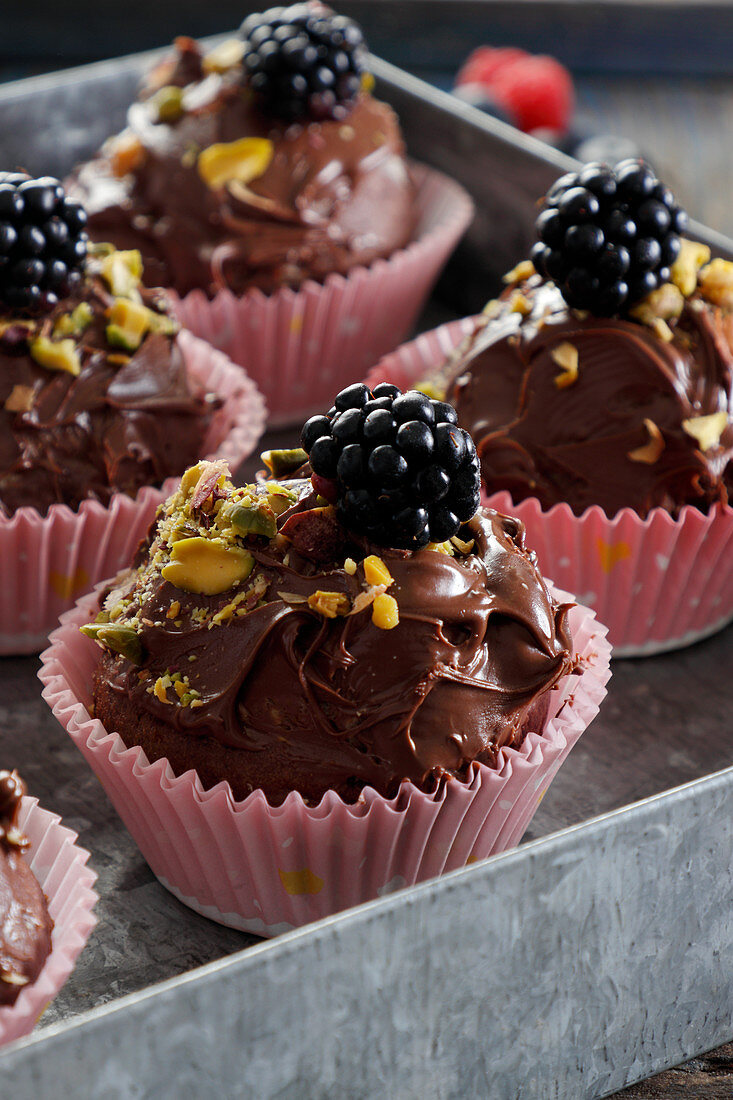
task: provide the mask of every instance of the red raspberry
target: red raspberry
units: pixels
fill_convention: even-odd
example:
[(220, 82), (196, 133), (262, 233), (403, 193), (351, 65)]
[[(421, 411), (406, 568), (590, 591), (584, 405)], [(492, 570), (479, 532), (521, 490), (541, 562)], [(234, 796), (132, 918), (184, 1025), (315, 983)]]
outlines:
[(495, 74), (505, 67), (511, 67), (516, 61), (529, 57), (525, 50), (513, 47), (499, 48), (483, 46), (474, 50), (461, 68), (455, 80), (455, 86), (474, 83), (492, 87)]
[(497, 102), (513, 116), (519, 129), (530, 133), (536, 130), (548, 130), (562, 133), (567, 129), (574, 106), (574, 92), (572, 79), (569, 73), (558, 61), (548, 56), (528, 56), (498, 70), (491, 83), (491, 87)]

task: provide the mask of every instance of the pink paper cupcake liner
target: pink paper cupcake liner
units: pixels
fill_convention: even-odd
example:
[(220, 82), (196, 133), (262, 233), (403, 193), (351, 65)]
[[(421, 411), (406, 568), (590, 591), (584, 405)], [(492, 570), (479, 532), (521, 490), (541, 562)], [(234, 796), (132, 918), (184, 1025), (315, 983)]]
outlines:
[(444, 175), (419, 164), (413, 167), (418, 190), (416, 201), (418, 219), (415, 241), (389, 258), (352, 269), (347, 276), (331, 274), (322, 285), (310, 280), (297, 291), (285, 287), (268, 297), (256, 289), (240, 297), (225, 289), (210, 300), (199, 289), (181, 299), (171, 291), (172, 305), (183, 325), (245, 367), (267, 400), (271, 427), (301, 422), (313, 412), (330, 406), (335, 392), (360, 378), (388, 351), (397, 346), (410, 333), (440, 271), (472, 218), (473, 204), (464, 189)]
[[(65, 505), (52, 505), (45, 517), (29, 506), (19, 509), (11, 518), (0, 517), (0, 557), (3, 583), (0, 587), (0, 655), (32, 653), (42, 648), (62, 613), (73, 605), (78, 595), (130, 564), (138, 542), (144, 537), (160, 503), (175, 489), (178, 478), (170, 478), (160, 487), (143, 487), (134, 499), (122, 493), (114, 494), (107, 506), (93, 500), (84, 501), (75, 512)], [(202, 390), (212, 390), (224, 398), (223, 406), (214, 417), (204, 445), (207, 458), (226, 458), (233, 470), (253, 451), (264, 427), (266, 413), (263, 400), (252, 380), (222, 354), (183, 330), (178, 337), (191, 377)]]
[(23, 797), (19, 815), (19, 829), (30, 839), (31, 847), (27, 859), (47, 899), (50, 914), (54, 922), (51, 952), (35, 982), (22, 989), (14, 1005), (0, 1008), (0, 1046), (30, 1033), (45, 1009), (65, 983), (96, 922), (92, 911), (98, 899), (92, 887), (97, 876), (86, 864), (90, 854), (78, 845), (76, 833), (60, 824), (60, 817), (38, 806), (37, 798)]
[(227, 782), (205, 791), (195, 771), (176, 777), (166, 759), (150, 764), (141, 747), (126, 748), (121, 738), (90, 716), (93, 671), (98, 661), (98, 648), (77, 629), (95, 613), (96, 599), (92, 593), (64, 617), (42, 659), (43, 696), (91, 766), (159, 881), (185, 904), (216, 921), (261, 935), (274, 935), (506, 849), (519, 841), (560, 764), (599, 710), (609, 676), (610, 647), (591, 610), (576, 605), (569, 611), (579, 671), (563, 678), (551, 692), (549, 713), (542, 730), (528, 733), (520, 749), (502, 748), (496, 769), (474, 763), (468, 781), (451, 780), (438, 797), (423, 793), (407, 780), (391, 800), (366, 787), (356, 805), (347, 805), (333, 792), (327, 792), (318, 806), (310, 807), (293, 791), (281, 806), (271, 808), (261, 790), (236, 803)]
[[(576, 593), (580, 602), (591, 607), (607, 627), (614, 657), (645, 656), (683, 647), (715, 633), (733, 620), (733, 507), (717, 504), (705, 514), (692, 506), (684, 506), (676, 519), (662, 508), (654, 508), (644, 520), (629, 508), (610, 518), (599, 506), (590, 507), (578, 518), (564, 502), (544, 511), (536, 498), (514, 503), (508, 491), (482, 496), (483, 504), (516, 516), (526, 525), (527, 543), (537, 552), (540, 571), (559, 585)], [(387, 356), (366, 377), (370, 387), (387, 380), (407, 389), (428, 377), (473, 329), (470, 317), (426, 333)]]

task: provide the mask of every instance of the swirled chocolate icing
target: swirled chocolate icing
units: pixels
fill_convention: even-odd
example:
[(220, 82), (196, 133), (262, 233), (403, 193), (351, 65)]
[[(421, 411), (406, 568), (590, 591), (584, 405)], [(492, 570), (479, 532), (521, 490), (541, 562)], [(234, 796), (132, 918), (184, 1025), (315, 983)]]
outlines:
[[(127, 132), (109, 142), (98, 156), (77, 169), (67, 187), (83, 201), (90, 216), (89, 230), (94, 239), (113, 240), (120, 248), (137, 248), (144, 254), (147, 285), (171, 287), (181, 294), (200, 287), (211, 297), (224, 286), (239, 294), (255, 286), (268, 293), (284, 285), (296, 287), (309, 278), (321, 281), (332, 272), (343, 273), (395, 252), (410, 240), (414, 227), (414, 189), (404, 157), (404, 148), (396, 117), (389, 107), (362, 92), (346, 120), (288, 124), (263, 114), (242, 82), (239, 63), (222, 72), (205, 73), (199, 48), (189, 39), (177, 40), (177, 58), (153, 72), (144, 99), (130, 107)], [(248, 137), (266, 138), (273, 144), (270, 164), (246, 185), (208, 187), (197, 169), (198, 153), (214, 145)], [(182, 114), (172, 122), (159, 121), (158, 101), (150, 94), (162, 86), (183, 88)]]
[(13, 1004), (24, 987), (35, 980), (51, 950), (51, 936), (53, 925), (43, 893), (23, 855), (29, 843), (17, 828), (17, 816), (25, 786), (16, 772), (0, 771), (0, 1006)]
[[(213, 597), (183, 591), (161, 575), (172, 549), (171, 532), (192, 534), (190, 497), (174, 499), (138, 569), (120, 582), (105, 600), (98, 640), (129, 654), (104, 653), (96, 679), (96, 714), (129, 744), (142, 744), (150, 759), (166, 756), (177, 773), (194, 766), (206, 787), (228, 778), (237, 798), (261, 787), (271, 803), (280, 803), (291, 789), (316, 802), (329, 788), (352, 801), (366, 784), (392, 796), (404, 778), (429, 791), (453, 776), (464, 777), (472, 760), (494, 765), (500, 746), (519, 746), (529, 728), (539, 728), (546, 714), (549, 689), (574, 666), (565, 606), (555, 603), (523, 543), (523, 525), (494, 511), (481, 512), (461, 530), (460, 550), (389, 551), (351, 538), (306, 483), (292, 483), (300, 497), (278, 518), (276, 537), (237, 539), (253, 556), (254, 568), (244, 583)], [(387, 590), (397, 603), (399, 624), (384, 630), (373, 616), (375, 589), (367, 583), (365, 558), (377, 554), (392, 576)], [(227, 482), (221, 489), (225, 508), (232, 491)], [(329, 618), (328, 599), (342, 603)], [(133, 626), (133, 649), (124, 633)]]
[[(504, 295), (491, 315), (479, 318), (474, 333), (450, 369), (448, 398), (457, 408), (460, 423), (474, 435), (488, 492), (508, 489), (515, 501), (535, 496), (545, 509), (565, 500), (578, 515), (591, 505), (599, 505), (610, 515), (627, 506), (643, 516), (658, 505), (675, 515), (685, 503), (704, 508), (727, 499), (733, 488), (733, 315), (705, 301), (698, 290), (684, 300), (681, 315), (667, 324), (666, 338), (649, 326), (631, 319), (586, 317), (569, 309), (557, 288), (535, 275)], [(718, 441), (705, 449), (689, 430), (691, 420), (724, 412), (729, 419)], [(562, 344), (577, 350), (577, 378), (564, 377)]]
[[(200, 455), (211, 418), (221, 402), (214, 394), (202, 395), (192, 392), (181, 351), (172, 333), (149, 331), (134, 352), (110, 344), (107, 336), (108, 312), (115, 299), (101, 276), (89, 273), (81, 290), (40, 319), (0, 316), (0, 515), (10, 515), (24, 505), (45, 513), (54, 502), (76, 507), (88, 497), (107, 503), (116, 490), (133, 495), (144, 485), (157, 484), (180, 472)], [(82, 302), (89, 308), (87, 327), (72, 337), (80, 373), (41, 365), (31, 352), (38, 336), (59, 343), (54, 331), (60, 319), (68, 319)], [(156, 317), (168, 324), (159, 295), (143, 289), (142, 300)]]

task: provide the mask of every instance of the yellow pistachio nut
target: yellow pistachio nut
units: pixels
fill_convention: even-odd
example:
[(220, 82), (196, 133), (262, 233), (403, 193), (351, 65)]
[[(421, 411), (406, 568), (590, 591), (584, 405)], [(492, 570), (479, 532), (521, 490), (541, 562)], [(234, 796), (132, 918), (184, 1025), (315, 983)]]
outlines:
[(121, 655), (134, 664), (140, 664), (143, 656), (143, 649), (141, 640), (134, 627), (125, 624), (103, 623), (96, 623), (80, 627), (82, 633), (98, 642), (106, 648)]
[(652, 465), (658, 461), (665, 448), (665, 441), (659, 428), (652, 419), (644, 418), (643, 423), (648, 435), (648, 442), (642, 446), (629, 452), (627, 456), (631, 461)]
[(122, 251), (116, 249), (103, 257), (100, 267), (100, 274), (107, 283), (113, 295), (121, 297), (131, 297), (133, 293), (139, 286), (142, 278), (143, 266), (141, 253), (137, 250)]
[(375, 598), (372, 608), (372, 620), (375, 626), (381, 629), (387, 630), (392, 629), (398, 625), (399, 621), (399, 612), (397, 601), (391, 596), (386, 593), (381, 593)]
[(70, 313), (59, 316), (54, 325), (53, 336), (58, 339), (62, 337), (80, 335), (88, 328), (93, 319), (93, 312), (88, 302), (83, 301)]
[(223, 73), (237, 65), (242, 61), (246, 47), (244, 39), (230, 38), (221, 43), (204, 56), (202, 63), (202, 68), (205, 73)]
[(233, 181), (248, 184), (263, 175), (272, 160), (274, 149), (273, 143), (267, 138), (248, 137), (227, 143), (216, 143), (201, 151), (197, 160), (198, 172), (205, 184), (212, 190), (216, 190)]
[(719, 258), (716, 258), (700, 270), (698, 276), (701, 294), (713, 304), (729, 310), (733, 310), (733, 262)]
[(560, 389), (565, 389), (577, 381), (579, 369), (579, 356), (578, 349), (569, 342), (562, 342), (550, 352), (551, 359), (563, 370), (554, 379), (555, 386)]
[(629, 310), (630, 316), (644, 324), (653, 327), (658, 320), (666, 321), (679, 318), (684, 306), (684, 297), (679, 287), (673, 283), (666, 283), (653, 291)]
[(308, 606), (325, 618), (334, 618), (348, 614), (350, 607), (350, 602), (348, 596), (341, 592), (317, 590), (308, 597)]
[(685, 297), (692, 296), (697, 286), (697, 279), (700, 268), (710, 260), (710, 251), (709, 247), (699, 242), (682, 238), (680, 253), (671, 268), (671, 280), (678, 288)]
[(81, 368), (79, 353), (72, 338), (66, 339), (55, 342), (44, 336), (39, 336), (30, 344), (30, 353), (35, 362), (47, 369), (57, 371), (64, 371), (74, 376), (79, 376)]
[(163, 578), (182, 590), (203, 595), (218, 595), (250, 576), (255, 560), (251, 554), (237, 547), (230, 546), (220, 540), (211, 540), (201, 537), (190, 537), (175, 542), (171, 550), (171, 561), (162, 570)]
[(165, 85), (152, 98), (150, 102), (156, 119), (160, 123), (172, 123), (181, 118), (184, 112), (183, 99), (183, 89), (175, 85)]
[(128, 130), (122, 133), (110, 141), (105, 147), (105, 151), (109, 159), (111, 169), (114, 177), (121, 178), (132, 172), (143, 163), (145, 156), (145, 150), (143, 144), (135, 134)]
[(107, 340), (110, 345), (123, 348), (128, 351), (134, 351), (139, 347), (145, 334), (149, 330), (151, 312), (143, 305), (128, 298), (116, 298), (109, 312), (109, 323), (106, 329)]
[(386, 565), (382, 559), (375, 555), (370, 555), (363, 560), (364, 571), (366, 582), (370, 585), (378, 585), (383, 584), (388, 586), (393, 583), (393, 579)]
[(535, 267), (531, 260), (523, 260), (510, 271), (503, 276), (503, 282), (509, 285), (516, 284), (524, 281), (535, 274)]
[(696, 440), (701, 451), (706, 452), (719, 444), (721, 436), (728, 424), (728, 415), (726, 411), (722, 410), (715, 413), (683, 420), (682, 425), (685, 432)]

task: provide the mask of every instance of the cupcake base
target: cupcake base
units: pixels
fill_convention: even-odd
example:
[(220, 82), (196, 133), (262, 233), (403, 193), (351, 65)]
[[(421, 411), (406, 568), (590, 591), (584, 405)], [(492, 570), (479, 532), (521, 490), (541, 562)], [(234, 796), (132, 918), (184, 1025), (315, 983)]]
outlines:
[(346, 275), (330, 274), (322, 284), (309, 280), (298, 291), (285, 287), (268, 296), (254, 289), (239, 297), (224, 289), (211, 300), (198, 289), (181, 298), (169, 291), (174, 311), (187, 328), (245, 368), (265, 397), (270, 415), (269, 428), (302, 423), (310, 414), (330, 407), (334, 394), (349, 384), (361, 380), (368, 369), (409, 334), (445, 262), (471, 220), (474, 206), (464, 188), (440, 173), (423, 165), (412, 165), (416, 186), (417, 227), (414, 241), (388, 258), (377, 260), (368, 267), (357, 266)]
[(22, 989), (14, 1005), (0, 1008), (0, 1046), (30, 1033), (45, 1009), (65, 983), (96, 922), (92, 911), (98, 897), (92, 888), (97, 875), (85, 865), (90, 854), (76, 843), (77, 835), (61, 824), (58, 816), (40, 807), (36, 798), (23, 797), (18, 819), (19, 828), (31, 841), (29, 864), (46, 896), (50, 914), (54, 922), (51, 952), (35, 982)]
[[(95, 500), (85, 500), (75, 512), (63, 504), (52, 505), (44, 517), (32, 508), (21, 508), (10, 518), (0, 517), (0, 560), (3, 564), (3, 583), (0, 592), (0, 656), (35, 653), (42, 649), (62, 613), (72, 606), (80, 594), (129, 565), (140, 540), (145, 536), (158, 507), (175, 488), (178, 478), (170, 478), (160, 487), (144, 487), (134, 498), (116, 492), (106, 506)], [(234, 470), (254, 449), (264, 427), (266, 412), (262, 397), (244, 371), (232, 364), (226, 357), (183, 330), (178, 338), (193, 383), (203, 391), (210, 389), (224, 397), (224, 404), (215, 416), (203, 445), (207, 458), (225, 458)]]
[(551, 690), (548, 716), (541, 731), (530, 731), (519, 749), (502, 748), (496, 769), (474, 763), (467, 781), (450, 780), (438, 796), (427, 795), (406, 780), (391, 800), (366, 787), (356, 804), (346, 804), (330, 790), (317, 806), (309, 806), (293, 791), (280, 806), (271, 807), (260, 790), (236, 803), (227, 782), (205, 791), (194, 771), (176, 777), (165, 759), (150, 764), (140, 747), (126, 748), (121, 738), (90, 716), (93, 671), (98, 661), (98, 648), (77, 629), (92, 614), (97, 601), (92, 594), (64, 617), (42, 658), (43, 695), (96, 774), (156, 876), (176, 897), (207, 917), (259, 935), (273, 935), (505, 850), (519, 841), (562, 761), (596, 714), (607, 689), (610, 651), (603, 628), (585, 607), (572, 607), (569, 618), (580, 672), (565, 677)]

